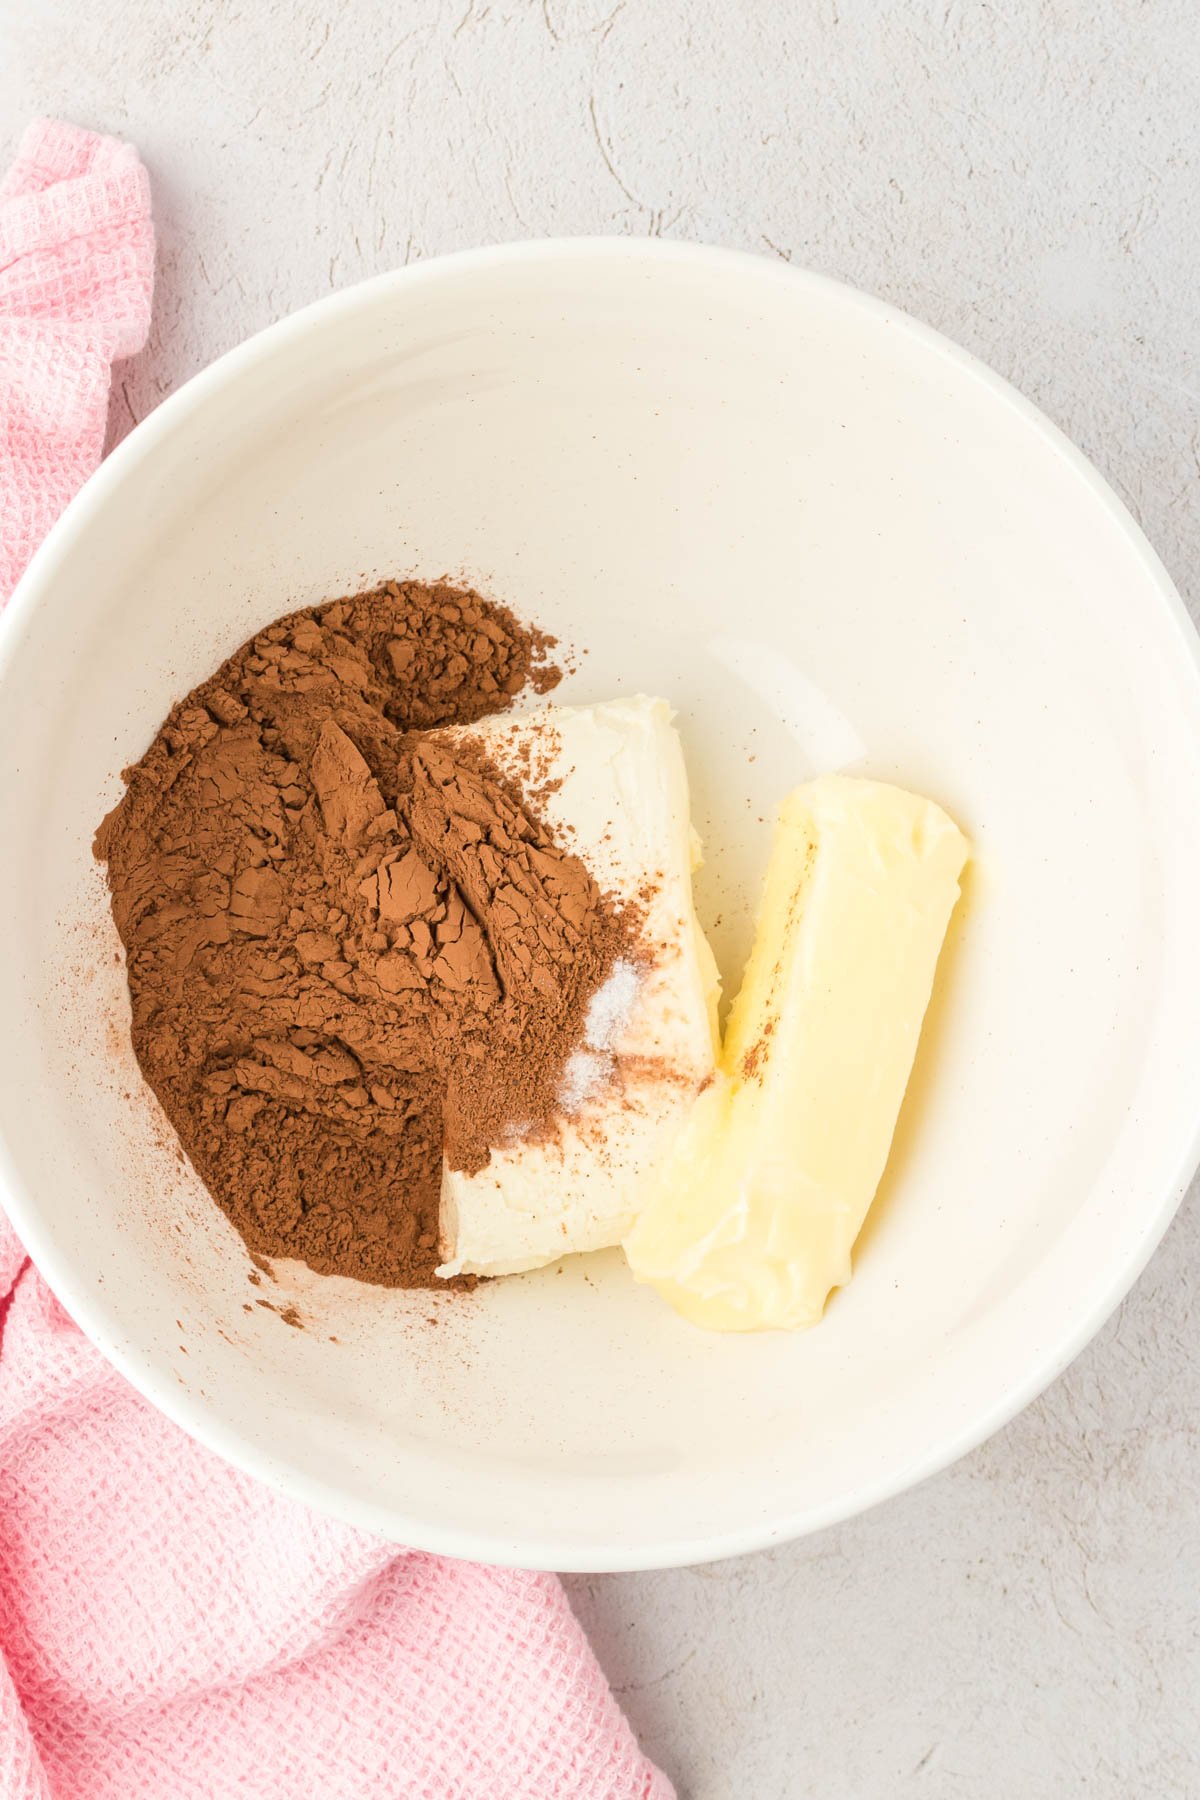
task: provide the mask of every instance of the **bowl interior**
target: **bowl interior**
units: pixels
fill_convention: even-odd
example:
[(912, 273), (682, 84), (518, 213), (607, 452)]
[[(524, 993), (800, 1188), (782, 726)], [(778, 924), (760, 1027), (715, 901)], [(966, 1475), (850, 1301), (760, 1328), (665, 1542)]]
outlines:
[[(314, 1502), (419, 1546), (546, 1566), (597, 1568), (687, 1560), (771, 1541), (847, 1513), (931, 1469), (998, 1423), (1073, 1354), (1119, 1297), (1164, 1227), (1193, 1157), (1200, 1044), (1200, 945), (1187, 917), (1200, 869), (1200, 710), (1193, 644), (1159, 569), (1097, 477), (1008, 390), (930, 334), (842, 288), (743, 259), (587, 244), (480, 254), (371, 283), (258, 339), (169, 403), (109, 462), (41, 555), (10, 623), (3, 707), (5, 885), (0, 1102), (10, 1206), (33, 1251), (81, 1323), (162, 1406), (225, 1453)], [(976, 845), (888, 1176), (857, 1253), (856, 1278), (810, 1335), (732, 1339), (699, 1334), (629, 1279), (615, 1253), (449, 1297), (382, 1292), (284, 1266), (266, 1282), (178, 1155), (131, 1056), (122, 965), (89, 839), (170, 703), (275, 614), (398, 573), (463, 576), (584, 651), (563, 699), (661, 691), (677, 707), (707, 854), (698, 899), (730, 988), (737, 986), (774, 807), (789, 786), (824, 768), (870, 773), (935, 795)], [(299, 1306), (302, 1330), (259, 1302)]]

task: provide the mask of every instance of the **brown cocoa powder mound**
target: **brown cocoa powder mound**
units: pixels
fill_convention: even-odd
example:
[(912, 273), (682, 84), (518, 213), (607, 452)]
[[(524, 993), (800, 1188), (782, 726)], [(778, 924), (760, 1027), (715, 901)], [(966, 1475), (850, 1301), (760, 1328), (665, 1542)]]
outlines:
[(558, 679), (547, 639), (481, 597), (446, 585), (394, 584), (293, 614), (265, 628), (173, 709), (96, 836), (127, 961), (134, 1046), (144, 1073), (198, 1172), (253, 1252), (387, 1285), (435, 1285), (442, 1158), (472, 1173), (515, 1131), (533, 1138), (554, 1133), (564, 1065), (581, 1037), (587, 1004), (629, 942), (630, 924), (598, 889), (584, 863), (555, 842), (536, 809), (466, 733), (440, 731), (506, 707), (525, 685), (544, 692)]

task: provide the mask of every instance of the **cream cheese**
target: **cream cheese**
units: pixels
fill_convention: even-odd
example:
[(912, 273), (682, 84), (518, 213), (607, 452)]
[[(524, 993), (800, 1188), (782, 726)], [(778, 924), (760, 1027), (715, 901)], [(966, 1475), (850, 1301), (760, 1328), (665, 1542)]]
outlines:
[(660, 1163), (700, 1087), (715, 1071), (718, 979), (715, 963), (694, 911), (691, 880), (699, 849), (690, 823), (688, 785), (682, 750), (665, 700), (639, 697), (583, 707), (550, 707), (520, 716), (505, 715), (465, 728), (499, 766), (532, 792), (558, 840), (584, 860), (601, 888), (629, 906), (641, 921), (637, 944), (593, 998), (581, 1041), (564, 1071), (561, 1120), (555, 1138), (496, 1146), (486, 1167), (475, 1174), (444, 1170), (441, 1209), (442, 1275), (511, 1273), (621, 1242), (632, 1226), (644, 1197), (647, 1174)]

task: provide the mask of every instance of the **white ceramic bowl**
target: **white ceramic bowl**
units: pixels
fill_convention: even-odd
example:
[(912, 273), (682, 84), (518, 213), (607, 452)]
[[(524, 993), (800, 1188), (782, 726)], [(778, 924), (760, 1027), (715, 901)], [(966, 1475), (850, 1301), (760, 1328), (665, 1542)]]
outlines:
[[(166, 401), (115, 453), (54, 530), (13, 601), (2, 639), (2, 1132), (4, 1200), (41, 1269), (94, 1342), (165, 1412), (230, 1460), (315, 1505), (419, 1547), (520, 1564), (593, 1569), (691, 1562), (772, 1543), (850, 1514), (938, 1469), (999, 1426), (1076, 1354), (1127, 1289), (1165, 1228), (1196, 1160), (1200, 1057), (1200, 682), (1193, 631), (1159, 564), (1106, 485), (1035, 409), (966, 355), (881, 303), (771, 262), (658, 244), (582, 240), (489, 250), (409, 268), (334, 297), (259, 335)], [(564, 699), (659, 690), (678, 706), (708, 858), (698, 895), (730, 986), (736, 986), (773, 809), (787, 787), (825, 767), (868, 771), (937, 796), (978, 847), (886, 1180), (857, 1255), (857, 1275), (812, 1334), (739, 1339), (699, 1334), (629, 1279), (617, 1254), (435, 1300), (289, 1272), (277, 1290), (300, 1306), (304, 1331), (257, 1306), (242, 1245), (177, 1157), (128, 1049), (123, 975), (89, 839), (170, 703), (274, 615), (395, 573), (462, 575), (588, 652)]]

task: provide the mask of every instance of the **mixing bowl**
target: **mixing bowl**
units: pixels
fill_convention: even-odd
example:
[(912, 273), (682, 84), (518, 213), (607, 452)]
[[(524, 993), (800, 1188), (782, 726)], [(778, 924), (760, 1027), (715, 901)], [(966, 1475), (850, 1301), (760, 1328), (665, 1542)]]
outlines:
[[(1200, 1078), (1200, 691), (1196, 638), (1160, 565), (1103, 481), (1030, 405), (962, 352), (878, 301), (773, 263), (702, 249), (587, 240), (492, 249), (419, 265), (332, 297), (254, 338), (164, 402), (88, 484), (35, 559), (4, 622), (2, 687), (2, 1175), (5, 1204), (45, 1276), (87, 1334), (159, 1408), (231, 1461), (316, 1506), (420, 1548), (528, 1565), (585, 1569), (665, 1565), (749, 1550), (842, 1518), (934, 1471), (996, 1429), (1077, 1353), (1127, 1289), (1163, 1231), (1196, 1161)], [(579, 651), (564, 700), (661, 691), (677, 707), (707, 856), (698, 899), (730, 988), (736, 987), (775, 805), (790, 786), (824, 768), (869, 773), (931, 794), (961, 822), (976, 846), (887, 1176), (856, 1255), (856, 1275), (810, 1334), (721, 1337), (696, 1331), (628, 1277), (618, 1252), (449, 1296), (366, 1288), (284, 1264), (258, 1287), (245, 1249), (179, 1155), (130, 1053), (123, 970), (90, 837), (170, 704), (272, 616), (393, 574), (463, 577)], [(256, 1300), (299, 1309), (297, 1330)]]

